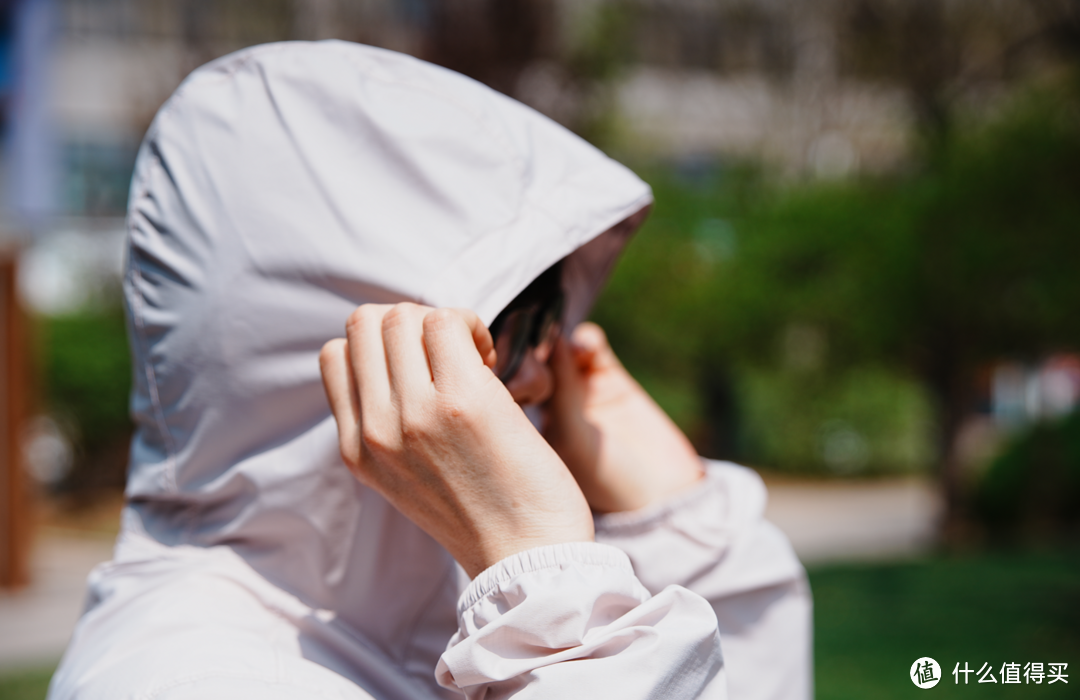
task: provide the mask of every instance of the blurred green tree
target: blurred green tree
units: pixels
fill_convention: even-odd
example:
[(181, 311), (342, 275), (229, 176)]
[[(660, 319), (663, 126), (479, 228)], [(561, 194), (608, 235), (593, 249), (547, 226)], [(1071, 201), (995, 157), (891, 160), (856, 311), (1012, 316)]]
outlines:
[[(753, 166), (694, 164), (645, 171), (658, 200), (653, 214), (621, 260), (592, 317), (604, 327), (624, 363), (694, 441), (703, 455), (734, 458), (784, 471), (846, 474), (907, 473), (924, 469), (930, 461), (927, 433), (932, 416), (924, 390), (908, 371), (869, 352), (840, 361), (822, 329), (804, 322), (761, 321), (738, 307), (746, 295), (756, 304), (776, 302), (768, 271), (763, 269), (762, 247), (803, 245), (782, 235), (777, 241), (757, 230), (791, 202), (792, 192), (779, 192)], [(836, 188), (817, 188), (805, 194), (806, 199), (830, 208), (848, 204), (824, 201), (835, 197)]]
[(126, 472), (128, 443), (132, 428), (128, 412), (128, 399), (132, 378), (123, 311), (118, 304), (104, 309), (89, 309), (66, 315), (39, 318), (37, 326), (42, 349), (45, 403), (48, 410), (62, 425), (75, 450), (73, 469), (62, 482), (55, 485), (59, 490), (87, 495), (98, 489), (115, 489), (123, 486)]
[(1006, 356), (1034, 359), (1051, 351), (1080, 348), (1080, 280), (1074, 268), (1080, 253), (1080, 138), (1075, 101), (1059, 94), (1038, 96), (991, 125), (971, 128), (951, 139), (925, 168), (899, 178), (799, 188), (776, 196), (767, 206), (750, 207), (739, 224), (739, 256), (709, 285), (706, 304), (714, 321), (703, 328), (702, 346), (714, 354), (753, 363), (771, 355), (783, 333), (795, 338), (791, 353), (813, 354), (813, 342), (828, 345), (824, 361), (833, 367), (878, 362), (919, 376), (936, 398), (940, 426), (939, 469), (951, 513), (958, 516), (963, 494), (958, 462), (952, 448), (961, 422), (972, 406), (973, 374), (981, 364)]

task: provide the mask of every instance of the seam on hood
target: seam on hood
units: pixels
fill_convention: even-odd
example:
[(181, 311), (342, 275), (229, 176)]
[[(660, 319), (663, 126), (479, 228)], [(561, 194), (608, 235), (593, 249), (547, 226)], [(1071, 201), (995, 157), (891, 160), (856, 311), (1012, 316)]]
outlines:
[[(131, 295), (124, 295), (129, 301), (134, 338), (138, 344), (155, 426), (160, 435), (165, 454), (163, 477), (165, 492), (173, 494), (180, 493), (178, 481), (178, 450), (160, 399), (159, 385), (151, 356), (151, 345), (146, 337), (143, 294), (137, 281), (145, 283), (140, 265), (131, 258), (130, 251), (135, 247), (132, 241), (140, 204), (151, 198), (149, 169), (158, 168), (172, 179), (168, 168), (162, 160), (158, 142), (162, 135), (164, 125), (177, 119), (176, 112), (185, 103), (192, 84), (197, 81), (200, 86), (223, 83), (233, 79), (237, 73), (260, 56), (282, 52), (297, 41), (261, 45), (229, 54), (193, 70), (161, 108), (143, 138), (143, 144), (150, 158), (143, 172), (137, 172), (132, 182), (133, 190), (129, 197), (127, 221), (127, 263), (129, 268)], [(192, 504), (179, 515), (187, 534), (195, 527), (194, 518), (197, 508)], [(223, 206), (222, 211), (228, 213), (228, 208)]]
[(242, 68), (256, 58), (265, 54), (278, 53), (286, 50), (292, 45), (305, 42), (292, 41), (263, 44), (236, 51), (196, 68), (184, 79), (168, 101), (160, 114), (164, 115), (171, 111), (172, 104), (185, 96), (191, 85), (194, 81), (203, 82), (210, 84), (223, 82), (233, 78)]
[[(140, 268), (131, 258), (130, 252), (134, 229), (137, 207), (132, 207), (127, 220), (128, 242), (127, 262), (129, 273), (131, 294), (127, 295), (132, 321), (132, 331), (139, 346), (139, 352), (137, 356), (142, 358), (141, 365), (144, 372), (154, 420), (166, 453), (166, 461), (164, 471), (165, 486), (168, 492), (175, 493), (179, 490), (176, 479), (176, 447), (161, 404), (157, 379), (150, 356), (150, 346), (146, 337), (143, 309), (144, 301), (140, 287), (143, 280)], [(145, 199), (148, 195), (148, 186), (146, 178), (141, 177), (139, 197), (131, 198), (133, 202)], [(159, 156), (154, 152), (152, 164), (162, 167)]]

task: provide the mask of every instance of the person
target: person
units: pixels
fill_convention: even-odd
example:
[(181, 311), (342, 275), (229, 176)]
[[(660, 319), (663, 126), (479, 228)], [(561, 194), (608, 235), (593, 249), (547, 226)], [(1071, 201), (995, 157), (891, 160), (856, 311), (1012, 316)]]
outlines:
[(762, 518), (765, 489), (750, 469), (699, 459), (685, 438), (619, 363), (598, 327), (583, 322), (612, 264), (652, 203), (650, 188), (622, 166), (541, 115), (462, 76), (397, 53), (344, 42), (268, 44), (232, 54), (195, 71), (159, 111), (140, 149), (131, 188), (124, 289), (134, 370), (132, 443), (126, 501), (113, 560), (91, 572), (86, 608), (50, 687), (49, 698), (433, 698), (807, 698), (810, 694), (810, 596), (803, 571), (784, 537)]

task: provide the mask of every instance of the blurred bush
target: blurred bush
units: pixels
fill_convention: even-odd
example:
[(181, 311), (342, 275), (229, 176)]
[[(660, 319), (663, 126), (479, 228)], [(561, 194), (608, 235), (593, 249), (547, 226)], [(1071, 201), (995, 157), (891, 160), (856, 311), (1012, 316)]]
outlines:
[[(828, 362), (828, 339), (816, 327), (797, 324), (774, 329), (759, 351), (750, 340), (726, 335), (739, 314), (730, 308), (735, 294), (774, 294), (767, 284), (759, 290), (730, 289), (732, 271), (748, 264), (746, 247), (758, 242), (747, 240), (766, 217), (775, 215), (781, 195), (752, 165), (698, 162), (645, 169), (656, 193), (657, 209), (623, 257), (594, 314), (629, 369), (692, 438), (703, 455), (739, 459), (791, 473), (867, 474), (924, 472), (933, 460), (931, 403), (922, 386), (892, 366)], [(836, 199), (831, 190), (817, 198)]]
[(1022, 537), (1052, 537), (1076, 533), (1080, 523), (1080, 411), (1075, 411), (1059, 421), (1040, 424), (1015, 438), (989, 466), (976, 487), (973, 509), (976, 516), (994, 540)]
[(123, 312), (117, 305), (106, 308), (93, 308), (67, 315), (38, 317), (37, 323), (45, 406), (74, 448), (73, 467), (61, 481), (52, 486), (60, 491), (82, 491), (122, 487), (124, 483), (131, 426), (128, 414), (128, 400), (132, 379)]
[(924, 472), (932, 462), (932, 412), (925, 393), (917, 383), (888, 370), (866, 366), (859, 367), (831, 376), (820, 374), (747, 368), (741, 373), (740, 406), (744, 416), (743, 453), (748, 460), (787, 472), (825, 473), (843, 476)]

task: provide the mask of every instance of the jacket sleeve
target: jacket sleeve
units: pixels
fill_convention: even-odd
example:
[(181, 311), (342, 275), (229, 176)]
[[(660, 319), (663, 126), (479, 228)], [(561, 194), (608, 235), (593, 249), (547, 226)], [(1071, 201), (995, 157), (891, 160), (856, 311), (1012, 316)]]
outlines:
[(812, 605), (805, 572), (784, 535), (763, 517), (767, 491), (755, 471), (733, 464), (706, 460), (707, 475), (700, 485), (662, 504), (638, 511), (604, 515), (596, 517), (596, 541), (616, 546), (627, 554), (638, 578), (648, 591), (659, 591), (675, 584), (707, 598), (717, 617), (730, 696), (742, 700), (805, 700), (812, 696)]
[(670, 586), (652, 596), (635, 577), (628, 557), (616, 548), (596, 543), (572, 543), (535, 548), (507, 558), (481, 573), (462, 594), (458, 606), (459, 627), (437, 665), (436, 678), (442, 686), (463, 692), (467, 698), (499, 699), (615, 697), (626, 700), (650, 698), (723, 700), (728, 696), (714, 613), (706, 601), (682, 587)]

